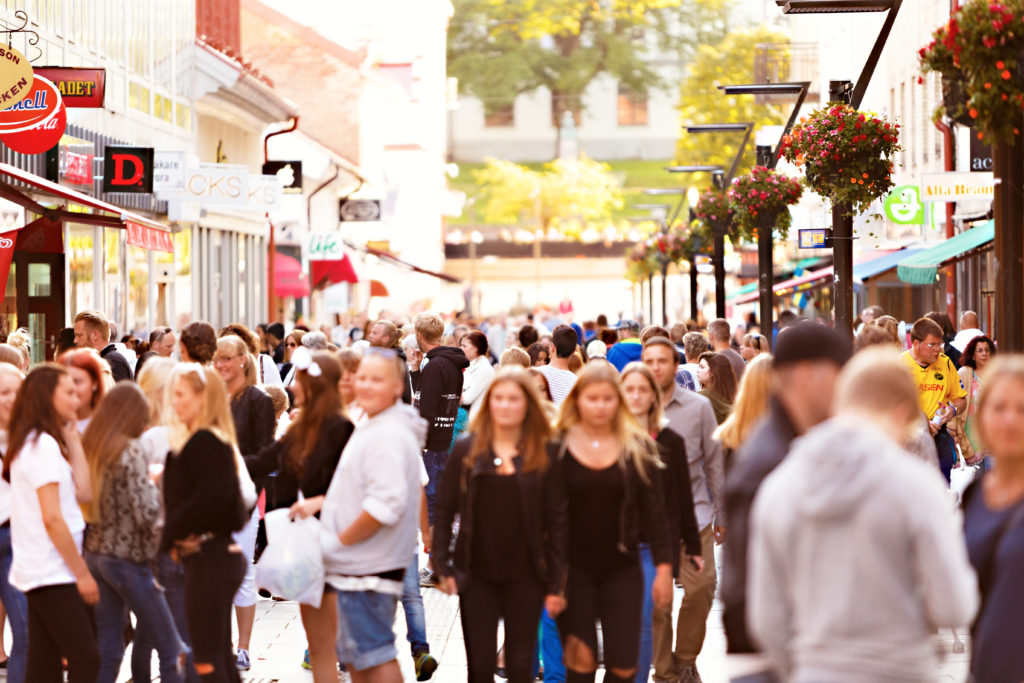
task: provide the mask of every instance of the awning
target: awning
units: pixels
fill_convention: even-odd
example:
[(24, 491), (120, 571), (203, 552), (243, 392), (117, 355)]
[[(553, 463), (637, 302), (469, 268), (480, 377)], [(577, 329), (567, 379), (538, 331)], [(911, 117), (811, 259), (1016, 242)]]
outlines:
[(962, 259), (978, 248), (983, 247), (994, 240), (994, 219), (963, 232), (913, 256), (900, 261), (897, 268), (898, 278), (906, 283), (923, 285), (932, 284), (936, 281), (938, 269)]
[(385, 285), (378, 280), (370, 280), (370, 297), (388, 297), (389, 293)]
[[(49, 217), (53, 219), (123, 228), (127, 228), (130, 223), (149, 229), (170, 232), (170, 227), (96, 198), (82, 193), (5, 163), (0, 163), (0, 196), (25, 207), (32, 211)], [(86, 213), (71, 211), (64, 208), (51, 209), (41, 205), (28, 195), (25, 188), (14, 185), (11, 181), (17, 181), (31, 186), (33, 191), (41, 192), (88, 208), (101, 213)]]
[(750, 283), (732, 291), (727, 294), (726, 299), (728, 301), (753, 293), (756, 293), (758, 289), (758, 282)]
[(448, 282), (457, 284), (461, 282), (460, 278), (441, 272), (433, 271), (423, 268), (402, 259), (390, 252), (363, 245), (362, 246), (346, 241), (346, 246), (377, 257), (388, 263), (408, 269), (414, 272), (430, 276)]
[(867, 280), (895, 268), (900, 261), (915, 255), (923, 251), (923, 249), (917, 248), (905, 249), (886, 254), (865, 262), (855, 265), (853, 273), (855, 281), (861, 281)]
[(301, 263), (296, 259), (283, 253), (274, 251), (274, 292), (276, 296), (300, 298), (310, 295), (310, 288), (308, 279), (302, 269)]
[[(774, 296), (784, 296), (798, 292), (808, 290), (832, 280), (834, 271), (834, 266), (828, 266), (776, 284), (773, 286)], [(887, 250), (880, 250), (863, 254), (854, 263), (854, 278), (858, 279), (858, 267), (864, 266), (866, 272), (866, 268), (877, 259), (891, 256), (895, 253)], [(757, 301), (759, 297), (759, 292), (755, 292), (737, 298), (734, 303), (738, 305)], [(905, 253), (901, 251), (896, 253), (900, 254)]]
[(335, 284), (343, 282), (355, 283), (359, 281), (358, 276), (347, 254), (342, 259), (334, 260), (310, 260), (311, 279), (314, 288), (320, 288), (328, 284)]

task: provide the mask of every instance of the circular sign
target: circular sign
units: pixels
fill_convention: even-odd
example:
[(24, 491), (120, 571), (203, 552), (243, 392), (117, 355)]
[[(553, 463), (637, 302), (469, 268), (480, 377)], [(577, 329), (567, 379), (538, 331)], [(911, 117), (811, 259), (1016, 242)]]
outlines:
[(57, 114), (44, 123), (35, 126), (27, 130), (13, 133), (0, 134), (0, 141), (13, 150), (25, 154), (37, 154), (45, 152), (50, 149), (59, 142), (66, 128), (66, 107), (62, 101)]
[(45, 123), (57, 114), (61, 103), (61, 96), (55, 85), (49, 80), (41, 76), (35, 76), (32, 82), (32, 86), (25, 98), (15, 104), (0, 111), (0, 134), (23, 131)]
[(895, 187), (885, 199), (883, 205), (887, 217), (893, 222), (900, 225), (923, 225), (925, 221), (924, 205), (920, 200), (920, 187), (911, 185)]
[(8, 107), (20, 101), (28, 95), (33, 84), (33, 72), (30, 62), (25, 56), (15, 49), (0, 45), (0, 106)]

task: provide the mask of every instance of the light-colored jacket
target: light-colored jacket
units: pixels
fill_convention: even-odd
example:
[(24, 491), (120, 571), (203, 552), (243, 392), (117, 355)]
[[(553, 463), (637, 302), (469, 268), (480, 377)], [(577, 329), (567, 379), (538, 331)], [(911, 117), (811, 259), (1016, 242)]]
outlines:
[(978, 606), (977, 583), (967, 556), (962, 529), (937, 468), (915, 459), (869, 427), (837, 418), (820, 425), (795, 442), (790, 454), (763, 483), (752, 507), (748, 581), (748, 628), (785, 679), (792, 682), (871, 683), (879, 681), (921, 682), (934, 681), (936, 662), (929, 635), (935, 627), (960, 627), (970, 624)]

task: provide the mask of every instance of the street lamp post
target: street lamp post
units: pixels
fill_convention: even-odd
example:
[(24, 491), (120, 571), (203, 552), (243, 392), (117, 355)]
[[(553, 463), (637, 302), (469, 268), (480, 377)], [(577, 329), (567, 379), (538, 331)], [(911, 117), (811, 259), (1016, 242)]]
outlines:
[[(698, 290), (697, 249), (695, 248), (691, 256), (690, 263), (690, 305), (691, 317), (694, 321), (698, 321)], [(696, 219), (695, 208), (700, 196), (699, 190), (695, 187), (691, 187), (688, 191), (687, 197), (689, 205), (688, 209), (689, 213), (689, 223), (691, 227)]]

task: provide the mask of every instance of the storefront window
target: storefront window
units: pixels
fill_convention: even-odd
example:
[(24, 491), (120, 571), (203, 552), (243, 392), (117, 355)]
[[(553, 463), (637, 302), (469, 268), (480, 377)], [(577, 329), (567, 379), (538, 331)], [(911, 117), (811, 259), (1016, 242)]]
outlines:
[(124, 288), (122, 264), (123, 248), (123, 231), (117, 228), (103, 228), (105, 261), (103, 292), (104, 305), (102, 309), (107, 318), (117, 324), (119, 335), (125, 330), (126, 316), (125, 305), (126, 293)]
[(2, 324), (0, 328), (5, 335), (17, 329), (18, 325), (16, 299), (16, 274), (17, 264), (12, 262), (9, 271), (7, 285), (0, 315), (2, 318)]
[(148, 330), (149, 296), (148, 290), (150, 277), (156, 277), (156, 273), (150, 273), (148, 265), (148, 252), (138, 247), (131, 246), (127, 248), (129, 278), (127, 328), (124, 333), (133, 333), (144, 332)]
[(67, 258), (67, 266), (69, 270), (70, 290), (69, 303), (71, 316), (81, 310), (96, 308), (94, 281), (94, 227), (77, 224), (69, 224), (67, 230), (67, 243), (65, 251)]
[(159, 264), (173, 264), (175, 273), (174, 284), (174, 301), (170, 309), (175, 316), (175, 320), (167, 324), (180, 328), (192, 320), (197, 315), (193, 309), (192, 270), (193, 228), (188, 227), (173, 235), (175, 254), (158, 253), (157, 260)]

